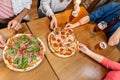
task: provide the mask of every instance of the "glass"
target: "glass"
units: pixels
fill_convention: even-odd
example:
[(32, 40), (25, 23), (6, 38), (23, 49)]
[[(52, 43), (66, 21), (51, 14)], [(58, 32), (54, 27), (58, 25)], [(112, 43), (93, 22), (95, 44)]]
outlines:
[(95, 50), (98, 51), (104, 49), (106, 49), (107, 45), (105, 42), (101, 42), (95, 45)]

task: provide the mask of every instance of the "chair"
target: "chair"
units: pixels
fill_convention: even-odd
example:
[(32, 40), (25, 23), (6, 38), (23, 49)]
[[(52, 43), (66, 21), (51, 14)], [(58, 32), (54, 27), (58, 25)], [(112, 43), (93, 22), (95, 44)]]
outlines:
[(39, 7), (40, 5), (40, 1), (42, 0), (38, 0), (37, 7), (37, 11)]

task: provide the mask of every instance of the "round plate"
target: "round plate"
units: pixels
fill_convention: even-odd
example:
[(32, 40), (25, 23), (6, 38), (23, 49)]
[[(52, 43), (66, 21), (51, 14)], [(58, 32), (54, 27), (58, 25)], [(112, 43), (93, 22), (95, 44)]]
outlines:
[[(25, 71), (29, 71), (35, 68), (40, 64), (44, 57), (45, 51), (45, 46), (41, 39), (39, 38), (37, 38), (40, 42), (43, 47), (44, 51), (43, 49), (42, 57), (40, 57), (39, 61), (38, 61), (32, 66), (28, 67), (24, 69), (22, 69), (16, 68), (11, 65), (10, 65), (9, 61), (5, 59), (5, 53), (7, 52), (5, 52), (8, 47), (7, 46), (6, 44), (5, 48), (3, 50), (3, 59), (5, 63), (8, 68), (14, 71), (25, 72)], [(18, 34), (12, 37), (13, 38), (23, 35), (33, 35), (31, 34)], [(7, 42), (7, 45), (8, 44), (11, 38), (9, 38)]]

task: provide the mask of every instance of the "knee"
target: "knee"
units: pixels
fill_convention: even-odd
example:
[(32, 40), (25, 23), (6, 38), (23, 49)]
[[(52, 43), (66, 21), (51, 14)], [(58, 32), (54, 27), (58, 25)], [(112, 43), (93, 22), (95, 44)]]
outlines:
[(120, 42), (109, 41), (108, 44), (110, 46), (114, 46), (118, 44)]

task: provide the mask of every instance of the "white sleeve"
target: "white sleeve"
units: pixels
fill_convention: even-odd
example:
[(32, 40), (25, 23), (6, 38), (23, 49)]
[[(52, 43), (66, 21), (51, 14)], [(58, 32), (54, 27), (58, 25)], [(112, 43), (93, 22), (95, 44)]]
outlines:
[(24, 8), (30, 9), (31, 8), (32, 0), (24, 0)]
[(45, 15), (50, 17), (51, 16), (54, 14), (51, 8), (50, 7), (50, 0), (41, 0), (41, 7), (44, 14), (45, 12)]

